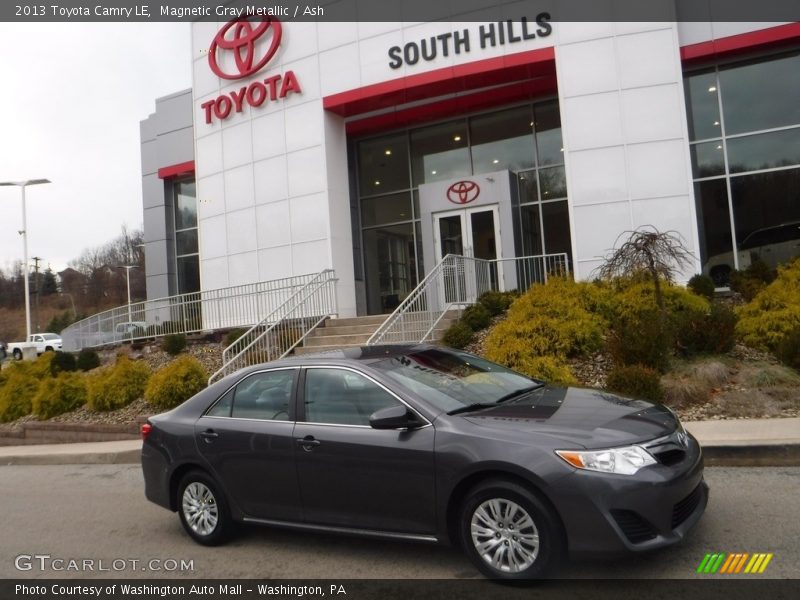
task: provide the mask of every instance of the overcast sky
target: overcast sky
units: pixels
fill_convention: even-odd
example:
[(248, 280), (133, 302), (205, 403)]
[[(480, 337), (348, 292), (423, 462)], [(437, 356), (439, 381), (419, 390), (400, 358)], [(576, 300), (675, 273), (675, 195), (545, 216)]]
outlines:
[[(123, 224), (133, 229), (142, 227), (142, 202), (139, 122), (154, 111), (156, 98), (191, 86), (190, 25), (186, 23), (109, 23), (103, 24), (69, 23), (14, 24), (0, 23), (0, 136), (0, 181), (48, 178), (52, 184), (28, 187), (26, 194), (29, 256), (41, 257), (57, 271), (88, 247), (100, 245), (118, 235)], [(23, 256), (21, 203), (19, 187), (0, 187), (0, 268), (7, 269)]]

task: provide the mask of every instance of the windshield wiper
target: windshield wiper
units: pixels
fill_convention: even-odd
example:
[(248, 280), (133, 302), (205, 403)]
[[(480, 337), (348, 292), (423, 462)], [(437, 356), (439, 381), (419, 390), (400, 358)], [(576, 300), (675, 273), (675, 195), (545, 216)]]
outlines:
[(526, 395), (531, 392), (539, 389), (545, 385), (544, 383), (538, 383), (534, 385), (526, 388), (522, 388), (509, 393), (503, 396), (496, 400), (497, 404), (516, 398)]
[(470, 412), (482, 409), (489, 408), (496, 406), (496, 403), (474, 403), (467, 405), (451, 410), (446, 413), (449, 415), (455, 415), (463, 413)]
[(447, 412), (448, 415), (454, 415), (497, 406), (499, 404), (512, 399), (523, 396), (544, 386), (544, 383), (539, 383), (526, 388), (522, 388), (509, 393), (499, 398), (493, 402), (489, 403), (484, 402), (474, 403), (457, 408)]

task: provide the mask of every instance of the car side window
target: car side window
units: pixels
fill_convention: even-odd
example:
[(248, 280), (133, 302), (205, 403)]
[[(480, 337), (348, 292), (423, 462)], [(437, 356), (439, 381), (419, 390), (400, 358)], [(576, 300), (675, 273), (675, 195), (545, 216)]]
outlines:
[(378, 410), (401, 404), (394, 396), (372, 381), (360, 374), (343, 369), (321, 368), (310, 368), (306, 371), (304, 392), (305, 410), (305, 421), (314, 423), (369, 426), (369, 417)]
[(284, 369), (254, 374), (246, 378), (235, 387), (232, 402), (231, 417), (236, 418), (261, 419), (266, 420), (289, 421), (289, 406), (291, 401), (295, 374), (295, 369)]
[(227, 392), (207, 411), (206, 415), (214, 417), (230, 417), (235, 389), (236, 388), (232, 388)]

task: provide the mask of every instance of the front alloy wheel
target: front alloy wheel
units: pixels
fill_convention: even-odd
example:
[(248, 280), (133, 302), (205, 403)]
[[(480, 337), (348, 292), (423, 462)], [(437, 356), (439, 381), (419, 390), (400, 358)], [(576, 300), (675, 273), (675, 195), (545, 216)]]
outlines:
[(554, 571), (563, 558), (566, 546), (560, 520), (547, 503), (523, 486), (511, 481), (491, 480), (480, 484), (469, 493), (463, 503), (460, 523), (462, 548), (476, 567), (489, 578), (503, 580), (522, 580), (546, 577)]
[(532, 566), (536, 560), (539, 552), (539, 533), (533, 520), (526, 510), (513, 501), (503, 498), (494, 498), (482, 502), (473, 513), (470, 526), (472, 542), (476, 551), (486, 563), (498, 571), (508, 573), (518, 573), (523, 572)]
[(233, 525), (223, 496), (218, 490), (215, 482), (206, 474), (200, 471), (192, 471), (182, 478), (178, 491), (178, 510), (181, 522), (187, 532), (196, 541), (204, 545), (217, 545), (225, 541), (228, 536)]

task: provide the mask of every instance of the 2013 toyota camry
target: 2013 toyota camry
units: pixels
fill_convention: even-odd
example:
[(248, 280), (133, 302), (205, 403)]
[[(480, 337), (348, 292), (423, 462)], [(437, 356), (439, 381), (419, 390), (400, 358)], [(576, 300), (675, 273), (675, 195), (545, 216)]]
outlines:
[(703, 514), (708, 498), (699, 443), (684, 430), (674, 412), (660, 405), (592, 390), (552, 387), (475, 356), (431, 345), (366, 347), (278, 361), (245, 369), (221, 380), (168, 413), (152, 417), (143, 427), (142, 461), (147, 499), (178, 513), (187, 533), (200, 544), (212, 545), (224, 542), (237, 522), (388, 538), (459, 544), (478, 569), (491, 578), (516, 579), (541, 577), (551, 572), (567, 552), (645, 551), (678, 542)]

